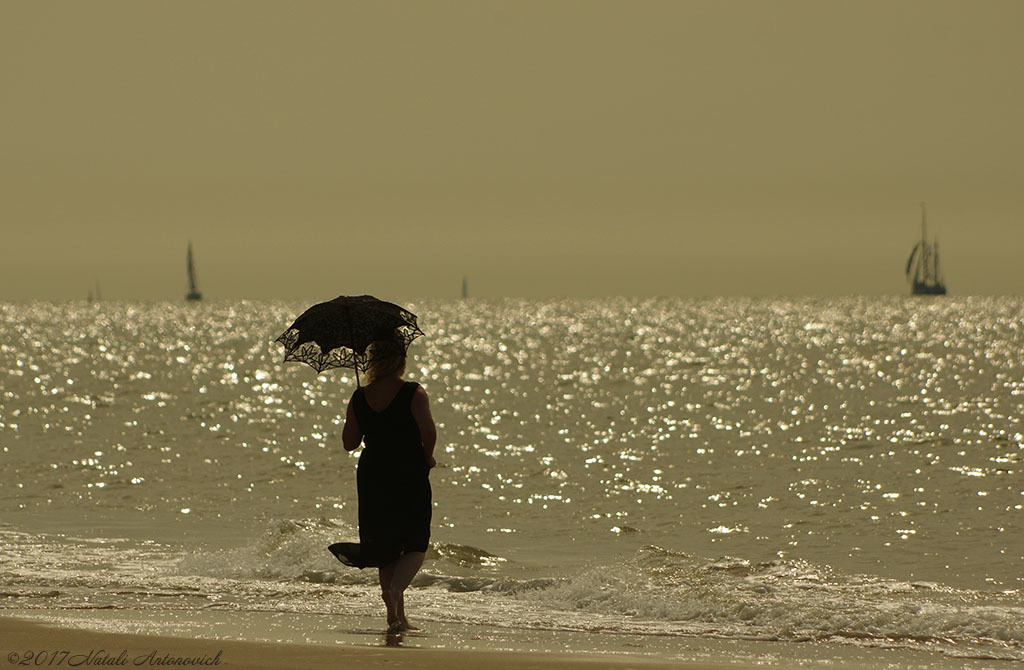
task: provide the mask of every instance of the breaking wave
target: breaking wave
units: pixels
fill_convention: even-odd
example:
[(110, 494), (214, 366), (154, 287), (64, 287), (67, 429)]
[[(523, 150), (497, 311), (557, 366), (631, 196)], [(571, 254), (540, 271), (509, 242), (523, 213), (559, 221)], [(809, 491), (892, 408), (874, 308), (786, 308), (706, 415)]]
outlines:
[(590, 613), (618, 615), (632, 620), (671, 623), (680, 634), (715, 635), (753, 639), (801, 641), (862, 641), (899, 644), (980, 645), (1001, 650), (1011, 658), (1024, 659), (1024, 610), (1016, 593), (982, 593), (923, 582), (904, 582), (867, 576), (843, 575), (827, 567), (800, 560), (776, 560), (757, 564), (740, 558), (726, 557), (712, 560), (648, 545), (629, 560), (588, 570), (540, 591), (527, 592), (517, 596), (560, 608)]
[[(503, 616), (518, 617), (522, 626), (546, 626), (553, 611), (570, 613), (561, 626), (582, 628), (611, 626), (623, 632), (721, 637), (754, 640), (824, 641), (883, 646), (925, 647), (954, 655), (968, 653), (989, 657), (1024, 660), (1024, 609), (1016, 592), (978, 592), (927, 582), (910, 582), (841, 573), (828, 566), (797, 559), (752, 562), (738, 557), (706, 558), (653, 546), (644, 547), (625, 560), (590, 568), (568, 577), (519, 579), (504, 573), (510, 561), (478, 547), (434, 542), (428, 553), (428, 562), (411, 586), (432, 599), (435, 613), (462, 621), (478, 606), (480, 616), (504, 602)], [(277, 522), (251, 547), (185, 557), (178, 563), (178, 573), (241, 580), (265, 580), (333, 586), (376, 584), (376, 570), (353, 570), (339, 565), (325, 548), (332, 542), (357, 538), (356, 530), (339, 521), (321, 518)]]

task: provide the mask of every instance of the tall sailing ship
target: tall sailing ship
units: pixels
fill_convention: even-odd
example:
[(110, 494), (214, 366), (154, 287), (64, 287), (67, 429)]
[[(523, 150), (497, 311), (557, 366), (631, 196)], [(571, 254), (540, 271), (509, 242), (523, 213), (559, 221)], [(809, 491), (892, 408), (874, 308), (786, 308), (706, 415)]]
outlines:
[(186, 301), (198, 301), (202, 299), (202, 295), (198, 290), (195, 275), (195, 269), (193, 259), (193, 254), (191, 242), (189, 241), (187, 255), (187, 267), (189, 286), (189, 291), (186, 296)]
[(922, 231), (921, 240), (916, 243), (908, 259), (906, 269), (906, 276), (911, 285), (912, 295), (945, 295), (947, 291), (941, 274), (939, 262), (939, 251), (937, 239), (933, 242), (928, 241), (926, 227), (926, 207), (922, 202)]

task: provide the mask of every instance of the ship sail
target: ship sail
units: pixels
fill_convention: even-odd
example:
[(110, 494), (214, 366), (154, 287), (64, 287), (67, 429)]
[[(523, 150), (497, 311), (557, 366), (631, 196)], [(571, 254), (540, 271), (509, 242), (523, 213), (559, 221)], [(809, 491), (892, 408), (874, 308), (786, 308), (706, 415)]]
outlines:
[(191, 242), (189, 241), (187, 255), (187, 267), (189, 286), (189, 291), (186, 296), (186, 300), (191, 301), (198, 301), (202, 299), (202, 295), (198, 290), (195, 275), (195, 268), (193, 260), (193, 254)]
[(943, 295), (947, 292), (941, 276), (939, 265), (938, 242), (930, 243), (927, 237), (926, 204), (922, 202), (922, 239), (915, 244), (908, 259), (905, 273), (912, 286), (912, 295)]
[(911, 269), (913, 265), (915, 257), (920, 247), (920, 241), (914, 246), (910, 255), (907, 262), (905, 273), (908, 278), (911, 276)]

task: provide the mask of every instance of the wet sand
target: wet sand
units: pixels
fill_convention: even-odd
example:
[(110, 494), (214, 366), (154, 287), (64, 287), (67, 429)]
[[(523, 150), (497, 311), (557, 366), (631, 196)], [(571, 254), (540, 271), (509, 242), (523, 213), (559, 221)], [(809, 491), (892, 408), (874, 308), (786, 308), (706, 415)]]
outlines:
[(667, 669), (712, 670), (716, 668), (753, 668), (758, 666), (732, 663), (725, 659), (721, 664), (691, 663), (653, 659), (640, 656), (612, 656), (581, 653), (554, 653), (376, 647), (320, 644), (268, 643), (220, 639), (216, 640), (101, 632), (53, 626), (0, 615), (0, 650), (7, 667), (158, 667), (203, 668), (209, 667), (305, 669), (316, 670), (341, 667), (362, 668), (405, 668), (423, 670), (467, 670), (485, 668), (508, 670), (558, 670), (577, 668), (590, 670)]

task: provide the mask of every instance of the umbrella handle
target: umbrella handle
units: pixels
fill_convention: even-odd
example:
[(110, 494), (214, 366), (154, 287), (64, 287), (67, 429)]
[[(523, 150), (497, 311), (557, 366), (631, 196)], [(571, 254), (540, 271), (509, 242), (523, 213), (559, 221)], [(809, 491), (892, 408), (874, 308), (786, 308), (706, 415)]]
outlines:
[(355, 368), (355, 372), (357, 384), (357, 388), (361, 387), (359, 376), (359, 369), (357, 364)]

